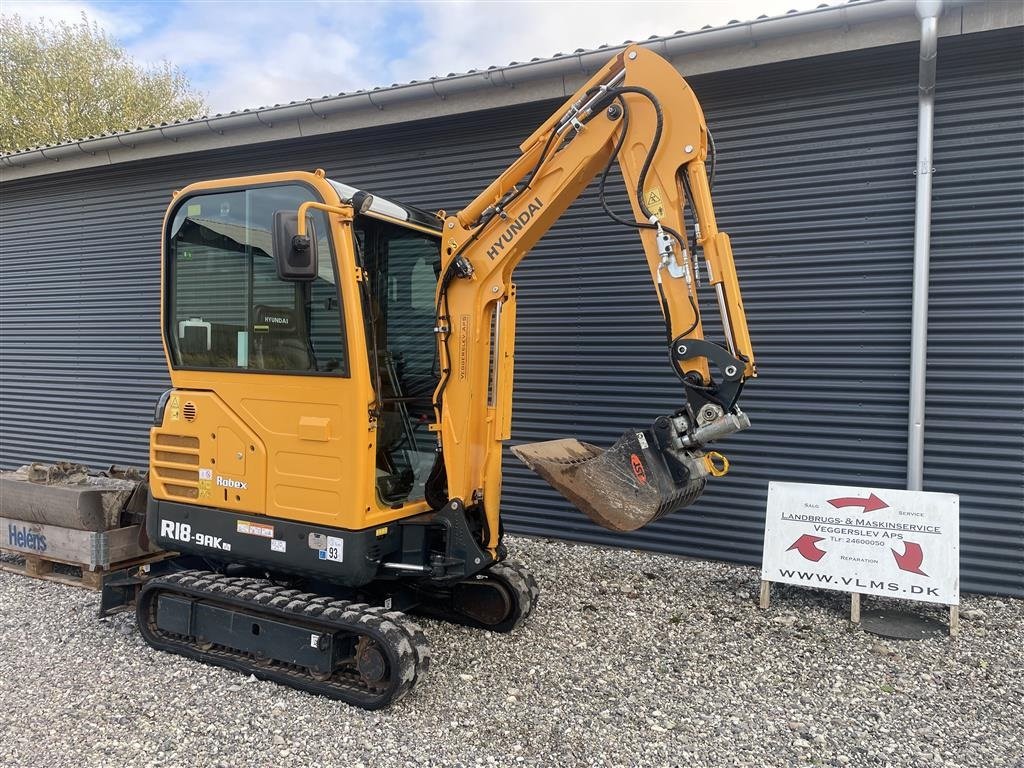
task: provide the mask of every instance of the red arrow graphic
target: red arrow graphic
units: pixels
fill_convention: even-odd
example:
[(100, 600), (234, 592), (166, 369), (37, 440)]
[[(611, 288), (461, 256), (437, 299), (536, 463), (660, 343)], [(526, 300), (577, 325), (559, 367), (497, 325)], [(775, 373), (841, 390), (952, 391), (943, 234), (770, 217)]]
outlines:
[(904, 542), (905, 546), (905, 550), (902, 555), (893, 549), (892, 552), (899, 568), (902, 570), (924, 576), (928, 575), (919, 568), (923, 562), (923, 551), (919, 544), (911, 542)]
[(868, 498), (844, 497), (827, 500), (833, 507), (838, 508), (856, 506), (863, 507), (863, 512), (870, 512), (882, 509), (887, 508), (888, 504), (871, 492)]
[(816, 562), (821, 560), (827, 553), (816, 546), (817, 542), (822, 541), (823, 538), (807, 534), (803, 534), (787, 550), (788, 551), (795, 549), (799, 551), (800, 555), (806, 559)]

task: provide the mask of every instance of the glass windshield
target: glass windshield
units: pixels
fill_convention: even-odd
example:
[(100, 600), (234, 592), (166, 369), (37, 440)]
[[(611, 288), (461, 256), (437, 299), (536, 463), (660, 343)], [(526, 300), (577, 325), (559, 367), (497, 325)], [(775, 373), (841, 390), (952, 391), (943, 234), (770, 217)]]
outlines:
[(423, 499), (425, 482), (435, 458), (435, 441), (428, 427), (433, 421), (432, 396), (438, 381), (435, 333), (435, 291), (440, 268), (440, 243), (438, 237), (362, 216), (356, 219), (357, 250), (370, 278), (364, 311), (368, 344), (381, 411), (377, 431), (377, 490), (382, 503), (394, 506)]
[(171, 312), (167, 331), (175, 365), (182, 367), (285, 372), (346, 374), (346, 365), (339, 298), (327, 222), (322, 212), (314, 212), (313, 219), (319, 257), (317, 278), (310, 282), (281, 281), (272, 252), (272, 219), (276, 210), (296, 210), (302, 202), (316, 199), (312, 190), (300, 185), (280, 185), (196, 195), (187, 199), (177, 210), (168, 237)]

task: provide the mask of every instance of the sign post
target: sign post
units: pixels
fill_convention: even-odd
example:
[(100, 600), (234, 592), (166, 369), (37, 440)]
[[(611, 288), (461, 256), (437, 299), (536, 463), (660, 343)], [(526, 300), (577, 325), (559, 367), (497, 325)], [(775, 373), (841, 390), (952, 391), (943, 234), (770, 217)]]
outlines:
[(959, 498), (956, 494), (781, 482), (770, 482), (762, 566), (761, 608), (768, 608), (772, 581), (851, 593), (851, 622), (860, 623), (860, 595), (875, 595), (947, 605), (950, 609), (950, 635), (957, 632), (959, 596)]

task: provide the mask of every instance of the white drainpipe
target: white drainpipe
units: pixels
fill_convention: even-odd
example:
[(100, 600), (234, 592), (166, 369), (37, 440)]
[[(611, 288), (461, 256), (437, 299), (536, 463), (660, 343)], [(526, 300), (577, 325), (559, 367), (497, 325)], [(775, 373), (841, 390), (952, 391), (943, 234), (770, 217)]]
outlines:
[(931, 207), (934, 111), (936, 72), (938, 18), (942, 10), (942, 0), (916, 0), (916, 11), (921, 23), (919, 75), (919, 110), (916, 185), (910, 388), (910, 406), (907, 469), (907, 490), (921, 490), (923, 484), (924, 428), (926, 384)]

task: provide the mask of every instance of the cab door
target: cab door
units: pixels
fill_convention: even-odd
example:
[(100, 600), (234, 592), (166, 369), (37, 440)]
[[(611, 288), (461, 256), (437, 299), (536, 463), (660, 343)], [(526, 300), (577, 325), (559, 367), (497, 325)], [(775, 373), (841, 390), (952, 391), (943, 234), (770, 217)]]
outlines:
[[(295, 211), (307, 200), (339, 206), (336, 192), (318, 175), (296, 172), (191, 185), (179, 195), (166, 220), (164, 334), (179, 410), (179, 423), (171, 426), (164, 417), (163, 432), (187, 433), (198, 460), (197, 503), (233, 511), (338, 527), (357, 528), (368, 508), (367, 486), (373, 470), (368, 404), (371, 400), (359, 308), (349, 222), (319, 210), (310, 212), (318, 262), (314, 280), (285, 280), (279, 277), (271, 243), (274, 212)], [(161, 437), (154, 429), (152, 458), (155, 496), (160, 492), (160, 467), (155, 448)], [(192, 402), (192, 424), (183, 424), (184, 401)]]

